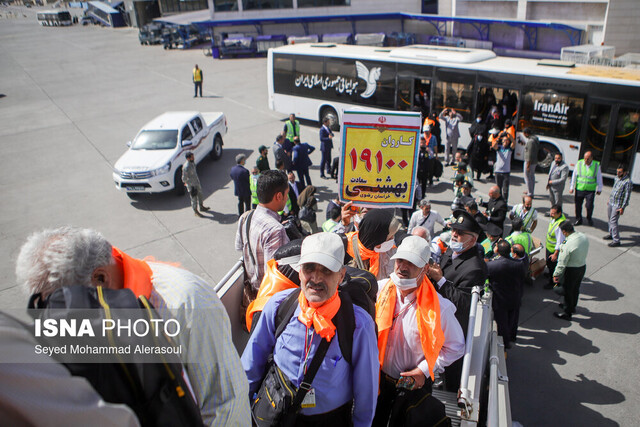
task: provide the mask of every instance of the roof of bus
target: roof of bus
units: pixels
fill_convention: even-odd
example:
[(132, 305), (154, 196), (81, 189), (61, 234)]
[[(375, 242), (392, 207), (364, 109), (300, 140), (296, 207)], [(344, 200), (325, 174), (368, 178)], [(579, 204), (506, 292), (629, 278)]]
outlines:
[(462, 69), (513, 73), (535, 76), (562, 78), (574, 80), (636, 86), (640, 86), (640, 70), (624, 69), (613, 67), (576, 65), (571, 67), (558, 63), (566, 66), (540, 65), (539, 60), (522, 58), (506, 57), (499, 57), (489, 50), (425, 45), (416, 45), (400, 47), (382, 47), (351, 45), (341, 45), (326, 43), (307, 43), (282, 46), (272, 50), (278, 53), (305, 54), (324, 56), (397, 62), (412, 64), (436, 65)]

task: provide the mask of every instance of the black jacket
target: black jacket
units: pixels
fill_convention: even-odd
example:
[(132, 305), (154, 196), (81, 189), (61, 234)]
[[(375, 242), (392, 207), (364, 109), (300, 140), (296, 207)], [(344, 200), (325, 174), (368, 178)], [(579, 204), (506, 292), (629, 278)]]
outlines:
[(242, 165), (237, 164), (231, 169), (230, 176), (234, 182), (234, 195), (244, 198), (251, 198), (250, 181), (250, 174), (248, 170)]
[(295, 181), (293, 184), (289, 181), (289, 198), (291, 202), (291, 212), (295, 215), (297, 216), (300, 210), (300, 208), (297, 202), (297, 196), (293, 188), (291, 188), (295, 185), (296, 186), (298, 190), (298, 194), (302, 193), (304, 189), (304, 187), (299, 181)]
[(516, 260), (500, 256), (487, 262), (487, 266), (491, 288), (494, 292), (492, 302), (493, 309), (504, 310), (512, 310), (519, 307), (523, 291), (524, 280), (528, 269), (524, 260)]
[(490, 199), (487, 203), (487, 211), (489, 214), (489, 221), (497, 225), (501, 228), (503, 228), (504, 221), (505, 221), (508, 210), (507, 204), (504, 198), (501, 196), (497, 199)]
[(472, 288), (477, 285), (484, 286), (488, 273), (486, 264), (475, 246), (460, 254), (456, 259), (452, 259), (453, 251), (449, 248), (442, 257), (440, 263), (446, 282), (439, 288), (438, 292), (443, 296), (450, 300), (456, 307), (456, 316), (466, 336), (468, 326), (471, 297)]

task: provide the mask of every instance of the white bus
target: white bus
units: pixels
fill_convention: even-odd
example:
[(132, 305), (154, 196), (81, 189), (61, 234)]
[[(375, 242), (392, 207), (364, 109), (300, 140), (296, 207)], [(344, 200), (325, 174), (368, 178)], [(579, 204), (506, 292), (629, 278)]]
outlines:
[[(318, 43), (289, 45), (269, 50), (268, 57), (269, 106), (273, 110), (311, 120), (330, 119), (334, 128), (339, 126), (341, 113), (346, 109), (362, 108), (384, 110), (421, 110), (424, 114), (452, 107), (463, 116), (459, 148), (465, 149), (470, 140), (468, 128), (478, 114), (485, 119), (497, 109), (503, 119), (510, 118), (519, 131), (529, 126), (542, 142), (541, 165), (543, 169), (550, 165), (556, 152), (561, 152), (572, 169), (584, 151), (590, 150), (602, 166), (603, 173), (612, 177), (618, 164), (623, 163), (630, 167), (633, 183), (640, 183), (640, 152), (638, 125), (640, 114), (640, 71), (630, 69), (574, 65), (563, 62), (501, 57), (488, 50), (417, 45), (391, 48)], [(514, 158), (523, 160), (523, 145), (517, 144)]]
[(37, 19), (40, 25), (45, 26), (68, 26), (72, 25), (72, 19), (71, 14), (67, 11), (43, 11), (37, 13)]

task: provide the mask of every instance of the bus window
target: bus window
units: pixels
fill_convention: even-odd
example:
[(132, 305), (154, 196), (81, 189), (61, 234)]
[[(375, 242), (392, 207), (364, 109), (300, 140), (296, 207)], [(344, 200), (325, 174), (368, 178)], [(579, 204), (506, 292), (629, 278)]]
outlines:
[[(489, 87), (482, 87), (478, 92), (478, 96), (476, 114), (482, 116), (482, 120), (491, 127), (496, 126), (500, 129), (503, 129), (504, 120), (509, 119), (517, 126), (516, 120), (519, 95), (519, 91), (501, 88)], [(496, 118), (496, 112), (498, 115)]]
[(288, 94), (293, 93), (293, 84), (294, 78), (293, 71), (293, 60), (290, 56), (274, 55), (274, 89), (275, 93)]
[(458, 113), (462, 115), (464, 121), (471, 122), (471, 114), (475, 96), (474, 95), (473, 84), (462, 83), (439, 80), (436, 86), (436, 95), (434, 107), (438, 113), (445, 108), (454, 108)]
[(622, 163), (628, 166), (631, 164), (631, 160), (633, 153), (633, 148), (638, 135), (638, 125), (640, 114), (640, 109), (637, 108), (621, 107), (618, 112), (613, 145), (607, 169), (602, 172), (615, 173), (618, 164)]
[(312, 98), (323, 99), (327, 99), (327, 87), (325, 83), (324, 72), (324, 62), (322, 58), (309, 56), (305, 57), (300, 57), (296, 58), (295, 64), (294, 83), (295, 87), (294, 92), (295, 94)]
[(529, 127), (537, 134), (550, 136), (578, 141), (580, 138), (580, 131), (584, 105), (584, 99), (558, 93), (552, 90), (544, 91), (529, 91), (524, 93), (522, 108), (522, 114), (520, 124), (520, 128)]

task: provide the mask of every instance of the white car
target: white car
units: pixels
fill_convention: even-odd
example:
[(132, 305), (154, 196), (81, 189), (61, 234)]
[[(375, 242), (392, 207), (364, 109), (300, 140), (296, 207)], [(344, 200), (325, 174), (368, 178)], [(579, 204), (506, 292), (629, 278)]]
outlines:
[(174, 190), (176, 194), (183, 194), (185, 190), (182, 180), (182, 166), (185, 161), (185, 154), (189, 151), (193, 152), (197, 164), (208, 155), (215, 161), (222, 156), (223, 138), (227, 131), (226, 116), (220, 112), (201, 113), (197, 112), (167, 112), (157, 117), (145, 125), (131, 142), (127, 142), (129, 148), (114, 165), (113, 177), (117, 189), (125, 192), (132, 198), (141, 193), (156, 193)]

